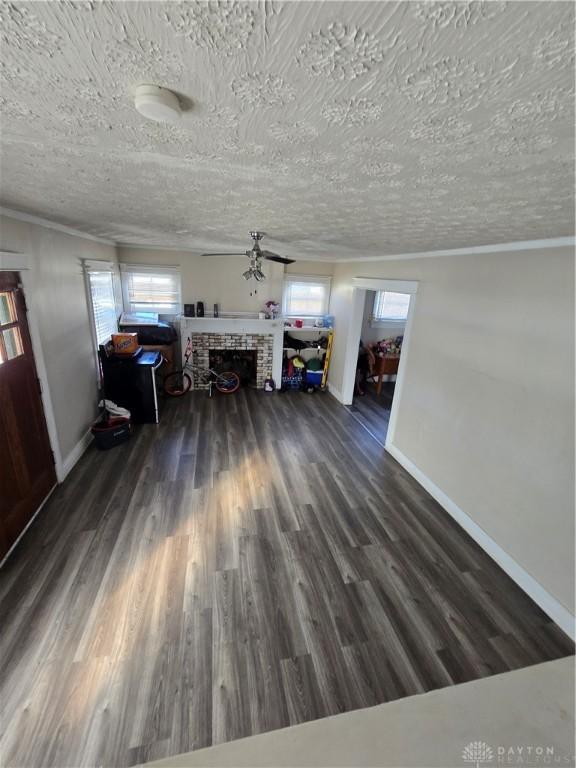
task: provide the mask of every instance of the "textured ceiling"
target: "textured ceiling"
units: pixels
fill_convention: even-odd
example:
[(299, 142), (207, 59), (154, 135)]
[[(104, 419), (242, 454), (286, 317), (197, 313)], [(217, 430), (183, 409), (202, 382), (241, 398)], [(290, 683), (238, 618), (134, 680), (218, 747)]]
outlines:
[[(286, 255), (345, 258), (430, 250), (568, 235), (573, 232), (574, 96), (574, 5), (567, 2), (247, 2), (60, 2), (0, 4), (2, 141), (1, 204), (42, 216), (115, 241), (201, 250), (246, 247), (250, 228), (268, 231), (266, 246)], [(188, 109), (177, 128), (148, 122), (131, 107), (136, 84), (156, 82), (185, 96)]]

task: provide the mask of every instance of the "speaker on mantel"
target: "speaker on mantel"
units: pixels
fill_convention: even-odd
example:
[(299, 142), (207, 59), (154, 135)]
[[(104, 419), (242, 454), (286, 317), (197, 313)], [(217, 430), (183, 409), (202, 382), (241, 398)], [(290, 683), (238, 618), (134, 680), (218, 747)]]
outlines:
[(198, 301), (196, 305), (196, 316), (200, 318), (204, 318), (204, 304), (202, 301)]
[(184, 304), (184, 316), (192, 318), (195, 317), (195, 306), (192, 302), (192, 304)]

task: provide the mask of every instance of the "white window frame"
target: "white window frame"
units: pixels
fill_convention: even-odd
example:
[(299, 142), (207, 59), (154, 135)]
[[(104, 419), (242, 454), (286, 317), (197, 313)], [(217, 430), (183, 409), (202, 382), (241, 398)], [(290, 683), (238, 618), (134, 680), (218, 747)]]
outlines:
[(85, 276), (87, 298), (90, 311), (90, 324), (96, 353), (100, 344), (105, 342), (106, 339), (99, 339), (95, 313), (94, 300), (92, 292), (91, 275), (105, 273), (110, 275), (110, 278), (112, 291), (114, 322), (110, 324), (111, 332), (117, 332), (118, 328), (118, 305), (116, 287), (116, 280), (117, 266), (114, 262), (94, 260), (84, 260), (83, 264)]
[[(282, 304), (282, 313), (284, 317), (311, 318), (321, 317), (328, 314), (329, 309), (331, 286), (331, 277), (327, 276), (305, 275), (297, 275), (291, 274), (285, 276), (283, 283)], [(299, 284), (320, 285), (325, 288), (325, 296), (324, 305), (321, 312), (314, 314), (305, 314), (288, 312), (288, 289), (291, 284)]]
[[(121, 282), (124, 312), (131, 314), (139, 312), (147, 312), (170, 316), (180, 315), (182, 312), (182, 302), (181, 275), (179, 266), (169, 266), (147, 265), (128, 263), (120, 263)], [(167, 275), (175, 276), (178, 291), (177, 300), (173, 305), (173, 311), (167, 311), (166, 306), (150, 304), (145, 308), (138, 309), (134, 308), (130, 299), (128, 288), (128, 281), (123, 277), (128, 274), (144, 274)]]
[(396, 318), (377, 317), (376, 313), (376, 309), (381, 294), (390, 293), (403, 293), (402, 291), (380, 290), (375, 292), (374, 300), (372, 310), (372, 314), (370, 322), (370, 327), (405, 327), (409, 310), (409, 305), (407, 308), (407, 317), (402, 319)]

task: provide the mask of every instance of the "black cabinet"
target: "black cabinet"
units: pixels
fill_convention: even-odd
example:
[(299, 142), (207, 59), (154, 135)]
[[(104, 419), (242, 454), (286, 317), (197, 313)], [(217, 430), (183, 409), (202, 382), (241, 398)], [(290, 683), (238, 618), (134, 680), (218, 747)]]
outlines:
[(156, 351), (144, 351), (140, 349), (135, 355), (129, 358), (106, 354), (105, 350), (101, 346), (100, 353), (100, 359), (102, 368), (104, 393), (106, 398), (129, 410), (133, 423), (158, 423), (158, 402), (156, 380), (156, 374), (163, 362), (161, 354)]

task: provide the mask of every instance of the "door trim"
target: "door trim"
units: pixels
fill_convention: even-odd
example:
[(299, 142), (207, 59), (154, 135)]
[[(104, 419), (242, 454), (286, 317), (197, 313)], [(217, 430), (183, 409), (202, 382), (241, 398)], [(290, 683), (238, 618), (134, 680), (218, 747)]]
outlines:
[(32, 266), (32, 260), (29, 255), (23, 253), (0, 250), (0, 271), (19, 272), (27, 308), (27, 318), (35, 365), (41, 388), (41, 396), (50, 444), (54, 457), (57, 480), (61, 484), (66, 474), (59, 444), (55, 416), (50, 391), (48, 378), (34, 304), (34, 286), (31, 272)]
[(12, 544), (4, 556), (0, 561), (0, 569), (1, 569), (33, 523), (40, 512), (51, 497), (55, 490), (57, 489), (58, 485), (54, 485), (50, 490), (20, 533), (16, 539)]
[(386, 290), (409, 294), (411, 296), (396, 381), (385, 445), (387, 447), (393, 443), (396, 428), (396, 424), (405, 381), (405, 372), (410, 346), (416, 297), (418, 290), (419, 281), (376, 278), (353, 277), (351, 282), (352, 292), (352, 303), (349, 318), (349, 327), (348, 338), (345, 352), (344, 369), (341, 398), (338, 398), (344, 405), (352, 404), (355, 383), (357, 359), (363, 319), (366, 290)]

